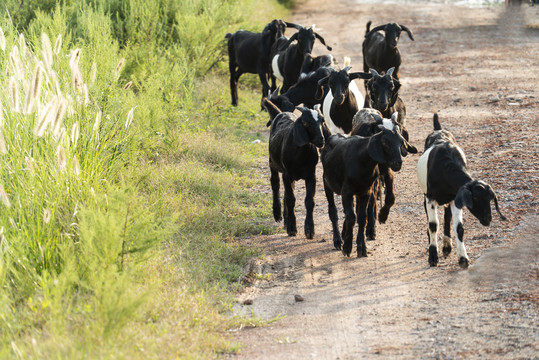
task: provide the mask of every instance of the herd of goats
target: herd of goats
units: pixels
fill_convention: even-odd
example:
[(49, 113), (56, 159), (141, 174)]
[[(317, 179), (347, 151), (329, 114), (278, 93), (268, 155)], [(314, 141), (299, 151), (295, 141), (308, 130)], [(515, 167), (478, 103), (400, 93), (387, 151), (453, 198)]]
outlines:
[[(315, 171), (320, 155), (323, 168), (323, 182), (332, 226), (334, 247), (350, 257), (352, 249), (353, 228), (357, 220), (359, 227), (356, 240), (358, 257), (367, 256), (365, 239), (374, 240), (376, 219), (385, 224), (395, 199), (394, 173), (401, 169), (403, 157), (410, 153), (417, 153), (417, 149), (409, 143), (405, 120), (406, 113), (405, 104), (399, 96), (399, 69), (401, 58), (397, 45), (401, 32), (405, 31), (414, 41), (412, 30), (393, 22), (370, 29), (371, 22), (367, 22), (365, 38), (362, 45), (364, 72), (350, 72), (350, 59), (345, 57), (343, 69), (337, 69), (331, 55), (311, 56), (316, 38), (330, 51), (322, 36), (314, 31), (314, 25), (308, 28), (276, 19), (271, 22), (259, 33), (242, 30), (227, 34), (232, 105), (236, 106), (238, 102), (237, 90), (239, 77), (245, 73), (258, 74), (262, 85), (262, 107), (267, 110), (270, 119), (269, 160), (273, 198), (273, 215), (276, 222), (283, 219), (288, 236), (296, 236), (294, 181), (304, 179), (306, 188), (304, 233), (311, 240), (315, 234), (313, 216), (316, 181)], [(424, 194), (424, 205), (428, 220), (429, 264), (436, 267), (438, 263), (438, 206), (445, 206), (444, 221), (443, 253), (446, 257), (451, 251), (451, 226), (456, 236), (458, 263), (463, 268), (468, 268), (469, 261), (463, 241), (462, 209), (465, 205), (483, 226), (488, 226), (492, 219), (490, 203), (493, 199), (498, 215), (505, 220), (499, 209), (496, 194), (486, 182), (472, 178), (466, 167), (466, 156), (451, 133), (442, 129), (436, 113), (432, 121), (434, 129), (425, 142), (425, 149), (417, 164), (417, 177)], [(338, 215), (333, 194), (341, 195), (345, 218), (341, 232), (338, 226)], [(364, 79), (366, 96), (364, 100), (353, 79)], [(280, 200), (280, 172), (284, 188), (283, 211)], [(385, 187), (384, 203), (378, 214), (377, 203)], [(286, 28), (296, 28), (296, 32), (289, 38), (284, 35)], [(276, 78), (282, 82), (282, 88), (276, 89)]]

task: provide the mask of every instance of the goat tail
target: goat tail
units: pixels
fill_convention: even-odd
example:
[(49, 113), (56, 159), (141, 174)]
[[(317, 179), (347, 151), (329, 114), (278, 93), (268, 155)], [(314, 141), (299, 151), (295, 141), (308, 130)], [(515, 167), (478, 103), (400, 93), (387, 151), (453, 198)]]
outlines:
[(262, 99), (262, 106), (267, 110), (270, 117), (270, 120), (266, 123), (268, 124), (265, 125), (269, 127), (276, 116), (281, 113), (281, 110), (267, 98)]
[(434, 130), (442, 130), (441, 123), (440, 125), (438, 114), (436, 113), (434, 113), (433, 120), (433, 124)]
[(372, 23), (372, 22), (370, 19), (367, 23), (366, 27), (366, 31), (365, 36), (370, 32), (370, 27)]

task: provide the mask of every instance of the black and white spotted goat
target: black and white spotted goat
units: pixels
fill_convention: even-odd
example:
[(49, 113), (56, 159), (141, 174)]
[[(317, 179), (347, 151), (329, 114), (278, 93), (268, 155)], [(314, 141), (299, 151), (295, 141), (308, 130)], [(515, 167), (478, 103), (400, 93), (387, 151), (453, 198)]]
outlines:
[(309, 61), (313, 61), (311, 55), (316, 39), (318, 39), (327, 49), (331, 51), (331, 47), (326, 45), (324, 38), (314, 31), (315, 25), (306, 28), (300, 25), (293, 26), (299, 30), (286, 41), (282, 38), (278, 40), (272, 51), (272, 60), (271, 65), (272, 75), (283, 82), (281, 91), (286, 92), (290, 87), (296, 83), (302, 71), (309, 68)]
[(279, 190), (280, 184), (279, 173), (282, 173), (282, 177), (284, 189), (283, 211), (285, 227), (289, 236), (295, 236), (297, 232), (296, 226), (294, 185), (295, 181), (305, 179), (306, 194), (305, 201), (306, 215), (304, 227), (305, 236), (311, 240), (315, 233), (313, 213), (315, 203), (314, 198), (316, 187), (315, 169), (319, 159), (317, 148), (324, 146), (325, 136), (329, 136), (329, 132), (325, 126), (322, 115), (318, 111), (302, 107), (296, 108), (302, 113), (299, 117), (290, 112), (282, 112), (270, 101), (264, 98), (263, 105), (270, 115), (269, 160), (273, 198), (273, 213), (275, 221), (279, 222), (282, 218)]
[[(370, 79), (373, 74), (361, 72), (350, 73), (351, 66), (346, 66), (351, 61), (345, 57), (345, 68), (340, 71), (330, 68), (330, 74), (318, 82), (318, 88), (315, 95), (316, 99), (323, 99), (322, 110), (326, 122), (332, 134), (338, 133), (343, 134), (349, 134), (352, 129), (352, 121), (354, 116), (364, 104), (364, 99), (353, 79)], [(330, 89), (325, 93), (327, 86)]]
[[(322, 156), (324, 187), (328, 203), (329, 216), (332, 224), (334, 248), (341, 249), (341, 236), (343, 241), (342, 251), (345, 256), (350, 256), (352, 245), (353, 229), (357, 219), (358, 224), (357, 243), (357, 257), (367, 256), (365, 240), (365, 229), (368, 205), (379, 177), (378, 166), (383, 163), (394, 171), (399, 171), (402, 166), (402, 156), (406, 155), (407, 142), (402, 136), (395, 121), (387, 119), (382, 125), (377, 125), (377, 133), (369, 137), (364, 137), (353, 135), (346, 137), (340, 134), (331, 135), (327, 141), (322, 151)], [(345, 218), (341, 235), (338, 225), (338, 217), (334, 197), (335, 193), (341, 195)], [(354, 197), (356, 197), (356, 208), (357, 218), (354, 212)]]
[(450, 234), (451, 224), (456, 235), (458, 261), (461, 268), (468, 268), (469, 261), (464, 244), (464, 231), (462, 221), (462, 210), (465, 205), (469, 210), (484, 226), (488, 226), (492, 220), (490, 202), (494, 200), (495, 207), (502, 220), (506, 219), (499, 210), (497, 196), (489, 185), (483, 181), (473, 179), (467, 169), (466, 157), (463, 151), (458, 145), (453, 135), (448, 130), (442, 130), (437, 114), (434, 114), (433, 121), (434, 130), (427, 138), (425, 142), (425, 150), (417, 163), (417, 177), (421, 188), (424, 194), (424, 204), (428, 221), (429, 251), (429, 264), (436, 267), (438, 263), (438, 246), (437, 237), (439, 225), (437, 210), (439, 206), (445, 206), (444, 224), (443, 253), (445, 257), (452, 251)]

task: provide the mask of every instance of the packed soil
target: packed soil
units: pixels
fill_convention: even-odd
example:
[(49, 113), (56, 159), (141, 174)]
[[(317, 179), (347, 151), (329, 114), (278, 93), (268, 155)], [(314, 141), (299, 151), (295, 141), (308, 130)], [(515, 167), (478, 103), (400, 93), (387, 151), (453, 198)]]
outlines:
[[(322, 181), (322, 166), (318, 165), (315, 216), (316, 236), (310, 241), (303, 236), (304, 204), (304, 183), (296, 183), (298, 236), (289, 238), (283, 228), (275, 235), (254, 237), (245, 241), (261, 249), (265, 255), (250, 262), (247, 287), (239, 294), (235, 314), (252, 315), (268, 321), (264, 326), (234, 329), (231, 333), (242, 349), (233, 358), (246, 359), (539, 359), (538, 309), (539, 301), (538, 199), (539, 167), (539, 30), (532, 25), (539, 23), (539, 6), (507, 9), (502, 6), (469, 7), (450, 2), (363, 3), (347, 0), (309, 0), (299, 4), (290, 21), (305, 25), (316, 24), (316, 29), (333, 48), (332, 52), (341, 67), (343, 56), (351, 56), (353, 71), (363, 71), (361, 48), (367, 21), (372, 20), (374, 26), (394, 21), (407, 26), (414, 32), (415, 42), (403, 32), (398, 44), (403, 58), (400, 72), (402, 97), (407, 106), (407, 124), (411, 142), (421, 151), (406, 157), (401, 171), (396, 174), (396, 201), (386, 224), (377, 224), (377, 239), (367, 243), (367, 258), (346, 257), (334, 248)], [(453, 133), (466, 155), (472, 176), (490, 184), (498, 195), (501, 210), (509, 220), (503, 222), (493, 209), (493, 221), (489, 227), (483, 227), (468, 210), (464, 211), (465, 244), (470, 258), (470, 268), (460, 269), (455, 251), (446, 258), (440, 252), (440, 264), (430, 268), (428, 261), (427, 221), (415, 170), (426, 136), (432, 131), (433, 111), (438, 112), (443, 127)], [(268, 179), (267, 185), (258, 190), (271, 196), (267, 160), (261, 166)], [(313, 51), (317, 54), (327, 53), (318, 42)], [(342, 227), (342, 206), (337, 202)]]

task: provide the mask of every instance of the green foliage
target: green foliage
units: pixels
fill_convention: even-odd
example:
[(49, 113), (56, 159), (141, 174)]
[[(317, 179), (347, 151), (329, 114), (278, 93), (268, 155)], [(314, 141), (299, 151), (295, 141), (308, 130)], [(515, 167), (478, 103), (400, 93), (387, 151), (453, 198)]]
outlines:
[(0, 15), (0, 69), (0, 143), (0, 358), (144, 358), (153, 353), (164, 357), (213, 358), (216, 354), (235, 350), (222, 333), (233, 323), (222, 314), (230, 307), (230, 292), (239, 287), (246, 261), (255, 253), (241, 244), (244, 236), (275, 231), (269, 220), (270, 197), (252, 190), (267, 182), (266, 176), (252, 170), (266, 152), (264, 144), (252, 144), (265, 130), (265, 114), (259, 114), (259, 86), (255, 77), (246, 76), (241, 88), (242, 107), (230, 108), (224, 34), (242, 27), (258, 31), (273, 18), (282, 17), (283, 10), (271, 0), (157, 0), (77, 0), (49, 1), (25, 0), (22, 9), (20, 0), (6, 0)]

